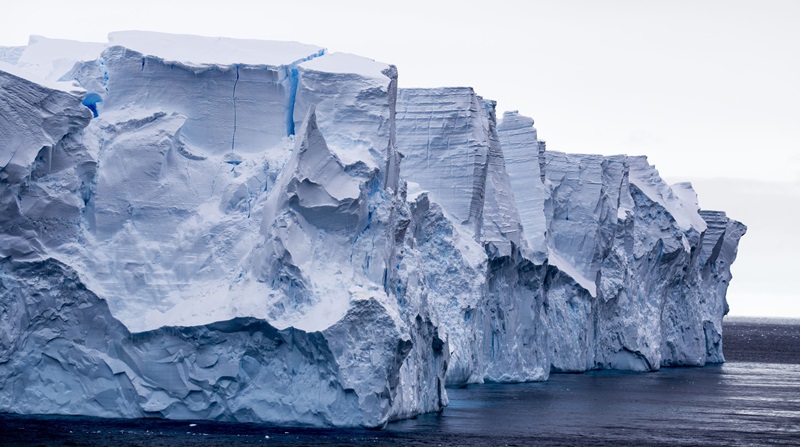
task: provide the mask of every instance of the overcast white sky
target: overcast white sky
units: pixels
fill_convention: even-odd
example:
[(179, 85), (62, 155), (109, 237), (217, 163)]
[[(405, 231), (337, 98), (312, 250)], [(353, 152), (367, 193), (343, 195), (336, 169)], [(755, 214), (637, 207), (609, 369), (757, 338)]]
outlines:
[(401, 87), (473, 86), (479, 94), (498, 101), (499, 110), (516, 110), (535, 118), (540, 137), (547, 140), (549, 150), (573, 152), (646, 154), (668, 180), (692, 180), (699, 192), (701, 208), (724, 210), (750, 227), (740, 247), (729, 294), (732, 315), (800, 316), (800, 297), (794, 275), (800, 266), (800, 137), (800, 0), (661, 0), (461, 1), (409, 0), (385, 2), (351, 0), (278, 2), (264, 1), (62, 1), (19, 1), (4, 7), (0, 22), (0, 45), (25, 45), (30, 34), (89, 41), (105, 41), (108, 31), (133, 29), (232, 37), (301, 41), (398, 65)]

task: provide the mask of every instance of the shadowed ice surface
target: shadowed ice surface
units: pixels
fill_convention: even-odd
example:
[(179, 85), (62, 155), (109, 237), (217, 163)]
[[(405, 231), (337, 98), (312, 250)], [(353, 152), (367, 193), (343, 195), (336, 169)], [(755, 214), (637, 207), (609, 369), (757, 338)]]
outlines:
[(513, 385), (481, 385), (449, 390), (450, 404), (443, 413), (427, 415), (391, 424), (383, 431), (286, 428), (259, 425), (151, 420), (123, 421), (88, 418), (0, 416), (0, 445), (19, 446), (39, 445), (54, 446), (107, 445), (129, 446), (260, 445), (669, 445), (800, 445), (800, 326), (797, 321), (786, 324), (735, 320), (725, 325), (725, 353), (729, 363), (701, 368), (671, 368), (652, 373), (629, 373), (609, 371), (570, 375), (556, 374), (548, 382)]

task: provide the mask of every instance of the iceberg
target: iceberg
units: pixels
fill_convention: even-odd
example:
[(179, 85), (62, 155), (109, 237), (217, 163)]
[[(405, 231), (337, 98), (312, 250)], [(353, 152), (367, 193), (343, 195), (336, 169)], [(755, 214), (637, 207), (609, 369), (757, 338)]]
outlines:
[(382, 427), (390, 421), (445, 409), (448, 386), (547, 380), (551, 373), (611, 369), (650, 371), (666, 366), (724, 363), (722, 328), (730, 270), (746, 227), (720, 211), (701, 210), (691, 184), (668, 185), (645, 157), (568, 154), (547, 150), (530, 117), (508, 111), (498, 120), (495, 104), (468, 87), (402, 89), (394, 65), (306, 44), (126, 31), (112, 33), (106, 43), (74, 42), (33, 36), (28, 46), (0, 49), (0, 412), (263, 422), (292, 425)]

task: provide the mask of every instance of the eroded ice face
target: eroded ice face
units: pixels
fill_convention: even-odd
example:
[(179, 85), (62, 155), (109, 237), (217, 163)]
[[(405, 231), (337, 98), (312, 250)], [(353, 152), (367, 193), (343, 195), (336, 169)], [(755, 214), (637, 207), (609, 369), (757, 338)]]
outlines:
[(122, 31), (99, 45), (33, 37), (27, 48), (0, 50), (0, 216), (0, 384), (0, 411), (211, 419), (378, 427), (390, 420), (441, 409), (447, 402), (444, 384), (545, 380), (551, 372), (611, 368), (654, 370), (662, 365), (722, 362), (721, 325), (730, 266), (745, 227), (719, 212), (700, 211), (690, 185), (668, 186), (644, 157), (579, 155), (545, 151), (530, 118), (508, 112), (498, 124), (493, 105), (469, 88), (399, 89), (394, 66), (349, 54), (330, 54), (312, 45)]

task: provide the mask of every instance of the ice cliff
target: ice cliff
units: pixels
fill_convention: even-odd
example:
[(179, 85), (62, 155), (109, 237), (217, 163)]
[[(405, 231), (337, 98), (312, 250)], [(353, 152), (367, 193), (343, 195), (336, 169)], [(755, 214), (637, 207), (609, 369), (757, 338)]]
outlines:
[(718, 211), (701, 210), (689, 184), (667, 185), (644, 157), (565, 154), (544, 149), (531, 119), (511, 111), (498, 118), (494, 104), (468, 88), (402, 89), (394, 66), (309, 45), (121, 31), (100, 44), (32, 37), (29, 46), (0, 49), (0, 412), (251, 421), (313, 425), (381, 427), (388, 421), (443, 409), (448, 400), (445, 385), (546, 380), (550, 373), (608, 368), (646, 371), (669, 365), (700, 365), (723, 362), (721, 320), (727, 311), (725, 296), (739, 239), (747, 228)]

